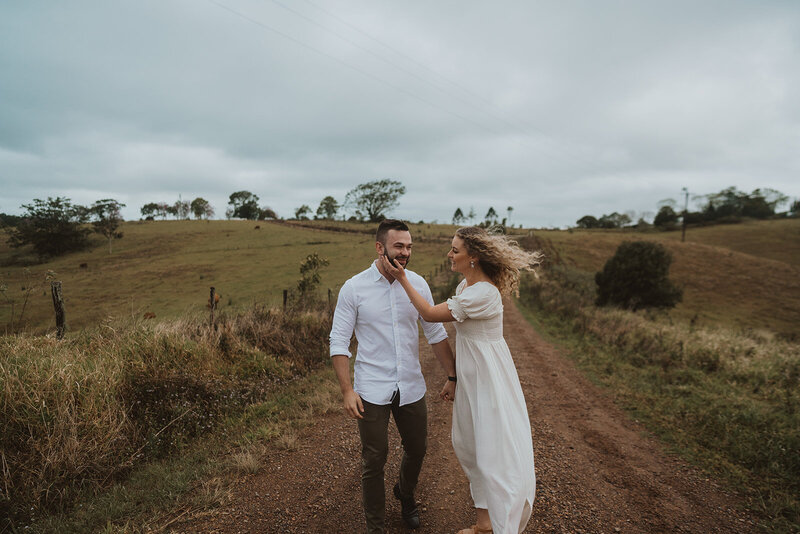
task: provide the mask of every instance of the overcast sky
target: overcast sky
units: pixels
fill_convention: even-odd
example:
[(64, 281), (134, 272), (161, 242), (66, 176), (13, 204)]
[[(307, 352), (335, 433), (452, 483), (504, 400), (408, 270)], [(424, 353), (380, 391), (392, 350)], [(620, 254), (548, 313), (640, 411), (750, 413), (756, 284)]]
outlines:
[(82, 205), (110, 197), (128, 204), (123, 216), (135, 220), (143, 203), (205, 197), (223, 218), (229, 194), (247, 189), (285, 218), (303, 203), (315, 210), (326, 194), (340, 201), (359, 183), (385, 178), (401, 181), (408, 190), (392, 215), (408, 219), (449, 221), (457, 207), (483, 216), (491, 205), (503, 216), (513, 206), (511, 223), (542, 227), (571, 225), (583, 215), (630, 211), (655, 213), (659, 200), (680, 197), (683, 186), (693, 194), (713, 193), (731, 185), (746, 191), (769, 186), (797, 199), (800, 192), (800, 1), (565, 1), (213, 0), (60, 1), (6, 0), (0, 3), (0, 212), (21, 214), (21, 204), (49, 196), (65, 196)]

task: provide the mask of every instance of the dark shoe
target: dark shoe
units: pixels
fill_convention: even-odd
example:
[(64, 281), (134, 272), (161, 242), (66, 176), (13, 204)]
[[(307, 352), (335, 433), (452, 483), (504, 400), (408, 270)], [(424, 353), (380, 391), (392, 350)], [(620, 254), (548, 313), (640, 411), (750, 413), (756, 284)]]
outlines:
[(401, 514), (402, 517), (407, 526), (411, 529), (417, 529), (420, 525), (419, 511), (418, 509), (414, 497), (402, 497), (400, 491), (399, 483), (396, 483), (393, 489), (394, 496), (401, 502), (402, 509)]

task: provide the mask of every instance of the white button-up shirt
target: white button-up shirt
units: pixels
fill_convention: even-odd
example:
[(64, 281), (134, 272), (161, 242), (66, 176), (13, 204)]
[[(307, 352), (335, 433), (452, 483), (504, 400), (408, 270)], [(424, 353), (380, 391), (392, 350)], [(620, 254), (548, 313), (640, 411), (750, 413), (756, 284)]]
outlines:
[[(389, 283), (373, 262), (371, 267), (348, 280), (340, 290), (330, 335), (330, 355), (345, 355), (350, 357), (349, 344), (354, 330), (358, 344), (355, 366), (354, 390), (363, 399), (373, 404), (384, 405), (389, 404), (395, 391), (399, 391), (401, 406), (420, 400), (425, 394), (426, 388), (419, 361), (419, 333), (417, 321), (421, 323), (423, 331), (429, 343), (435, 344), (448, 338), (442, 323), (428, 323), (421, 318), (399, 282)], [(406, 275), (411, 284), (429, 303), (433, 304), (432, 296), (426, 281), (414, 272), (406, 270)]]

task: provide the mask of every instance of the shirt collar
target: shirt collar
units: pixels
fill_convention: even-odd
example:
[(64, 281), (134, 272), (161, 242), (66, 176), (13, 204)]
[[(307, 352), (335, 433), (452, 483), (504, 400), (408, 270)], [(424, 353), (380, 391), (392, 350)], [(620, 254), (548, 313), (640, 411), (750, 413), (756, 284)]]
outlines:
[(375, 260), (372, 264), (370, 269), (371, 271), (372, 278), (374, 282), (378, 282), (382, 279), (388, 282), (385, 277), (381, 273), (377, 267), (377, 260)]
[(369, 269), (372, 276), (372, 281), (375, 282), (379, 281), (379, 280), (384, 277), (378, 269), (378, 260), (374, 260), (372, 264)]

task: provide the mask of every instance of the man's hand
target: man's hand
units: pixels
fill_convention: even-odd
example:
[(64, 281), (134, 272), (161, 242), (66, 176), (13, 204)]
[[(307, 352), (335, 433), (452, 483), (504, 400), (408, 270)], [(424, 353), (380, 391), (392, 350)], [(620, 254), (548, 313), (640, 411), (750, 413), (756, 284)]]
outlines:
[(448, 380), (445, 384), (440, 393), (440, 398), (448, 401), (453, 402), (455, 397), (456, 386), (456, 382)]
[(364, 408), (361, 397), (352, 389), (343, 394), (343, 403), (345, 411), (347, 414), (354, 418), (363, 419)]

